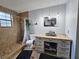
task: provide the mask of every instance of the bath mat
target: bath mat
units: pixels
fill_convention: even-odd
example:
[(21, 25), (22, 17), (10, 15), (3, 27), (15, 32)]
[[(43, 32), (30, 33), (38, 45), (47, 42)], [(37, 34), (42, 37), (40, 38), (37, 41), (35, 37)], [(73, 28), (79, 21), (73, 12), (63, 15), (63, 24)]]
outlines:
[(32, 50), (23, 50), (17, 57), (16, 59), (30, 59), (31, 53), (32, 55)]

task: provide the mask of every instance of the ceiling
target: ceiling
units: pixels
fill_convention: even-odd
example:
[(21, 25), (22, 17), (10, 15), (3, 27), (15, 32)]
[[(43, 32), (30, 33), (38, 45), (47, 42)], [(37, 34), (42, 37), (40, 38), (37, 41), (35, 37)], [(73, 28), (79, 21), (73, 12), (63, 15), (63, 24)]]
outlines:
[(59, 5), (60, 4), (64, 4), (69, 0), (0, 0), (0, 5), (1, 5), (10, 9), (14, 10), (18, 12), (30, 11), (33, 10), (47, 7), (52, 6)]

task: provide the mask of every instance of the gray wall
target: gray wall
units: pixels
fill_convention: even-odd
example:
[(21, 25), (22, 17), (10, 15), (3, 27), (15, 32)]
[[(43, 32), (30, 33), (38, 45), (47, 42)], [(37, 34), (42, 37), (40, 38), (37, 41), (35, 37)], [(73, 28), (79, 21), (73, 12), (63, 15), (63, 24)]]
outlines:
[[(51, 31), (55, 31), (57, 33), (65, 34), (65, 17), (66, 13), (65, 15), (66, 11), (66, 5), (64, 4), (62, 5), (54, 6), (46, 8), (38, 9), (39, 10), (34, 10), (29, 12), (29, 19), (32, 25), (30, 26), (31, 30), (31, 33), (39, 34), (43, 34), (51, 30)], [(45, 16), (50, 16), (50, 18), (55, 17), (57, 18), (57, 22), (56, 27), (44, 27), (44, 17), (47, 17)], [(34, 25), (37, 21), (38, 25)]]
[(66, 15), (66, 29), (65, 27), (66, 31), (65, 31), (67, 35), (71, 38), (73, 43), (72, 46), (72, 58), (70, 59), (75, 59), (75, 54), (76, 42), (76, 37), (77, 25), (77, 20), (78, 8), (78, 0), (69, 0), (67, 4)]

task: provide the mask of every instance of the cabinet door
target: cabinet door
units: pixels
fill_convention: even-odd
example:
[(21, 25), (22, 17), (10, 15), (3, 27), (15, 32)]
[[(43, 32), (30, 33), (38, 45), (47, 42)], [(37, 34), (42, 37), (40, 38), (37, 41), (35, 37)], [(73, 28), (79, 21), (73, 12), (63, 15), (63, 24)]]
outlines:
[(37, 38), (35, 41), (35, 44), (37, 48), (35, 49), (39, 52), (44, 52), (44, 41)]
[(69, 57), (70, 59), (70, 41), (60, 41), (59, 45), (58, 46), (58, 51), (57, 55), (60, 57), (64, 57), (68, 59)]

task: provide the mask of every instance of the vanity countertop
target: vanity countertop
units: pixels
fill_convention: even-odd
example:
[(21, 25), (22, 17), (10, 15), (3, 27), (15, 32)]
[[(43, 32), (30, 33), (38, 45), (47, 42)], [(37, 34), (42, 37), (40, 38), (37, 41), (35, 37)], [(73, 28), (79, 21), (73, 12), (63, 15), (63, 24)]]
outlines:
[(48, 39), (54, 39), (61, 40), (72, 41), (67, 35), (61, 34), (56, 34), (56, 36), (51, 36), (41, 35), (37, 35), (34, 37), (38, 38), (42, 38), (45, 39), (43, 38)]

